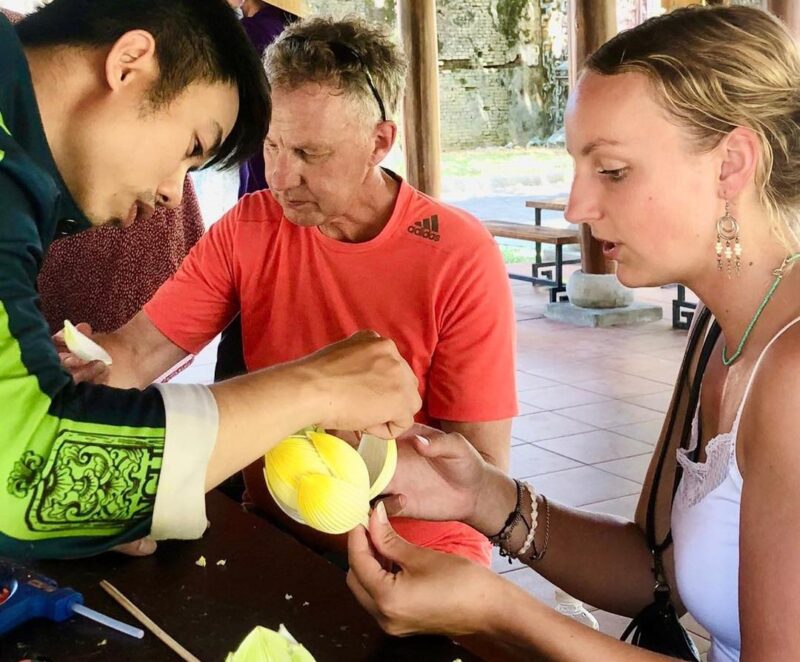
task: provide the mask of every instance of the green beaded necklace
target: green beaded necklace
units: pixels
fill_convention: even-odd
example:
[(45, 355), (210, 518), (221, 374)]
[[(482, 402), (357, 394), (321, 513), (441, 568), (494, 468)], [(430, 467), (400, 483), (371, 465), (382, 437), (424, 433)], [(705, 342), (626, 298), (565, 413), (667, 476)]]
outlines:
[(789, 265), (800, 259), (800, 253), (795, 253), (784, 259), (780, 267), (774, 270), (775, 279), (772, 285), (756, 311), (739, 343), (735, 352), (729, 359), (727, 356), (727, 345), (723, 345), (722, 354), (722, 361), (724, 366), (729, 366), (735, 362), (739, 357), (750, 334), (781, 281), (784, 275), (785, 268)]

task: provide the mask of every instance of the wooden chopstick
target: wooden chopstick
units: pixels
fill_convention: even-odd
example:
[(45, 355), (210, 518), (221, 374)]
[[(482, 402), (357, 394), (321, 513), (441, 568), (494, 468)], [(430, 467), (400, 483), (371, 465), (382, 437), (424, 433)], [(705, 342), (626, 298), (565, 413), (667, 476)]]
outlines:
[(200, 660), (193, 655), (170, 636), (161, 628), (147, 616), (116, 588), (106, 580), (101, 580), (100, 585), (109, 595), (125, 609), (145, 627), (186, 662), (200, 662)]

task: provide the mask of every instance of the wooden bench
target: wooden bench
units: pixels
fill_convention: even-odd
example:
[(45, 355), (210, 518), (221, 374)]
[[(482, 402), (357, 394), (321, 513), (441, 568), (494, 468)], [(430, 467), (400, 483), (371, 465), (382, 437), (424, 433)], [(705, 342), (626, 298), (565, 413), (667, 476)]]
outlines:
[[(529, 282), (535, 285), (550, 286), (550, 301), (566, 300), (565, 296), (558, 296), (565, 291), (563, 279), (563, 265), (580, 261), (570, 260), (565, 262), (563, 258), (563, 246), (580, 244), (580, 236), (578, 230), (569, 228), (565, 229), (551, 227), (494, 220), (489, 220), (482, 223), (493, 236), (534, 242), (538, 245), (543, 244), (550, 244), (555, 246), (555, 262), (542, 262), (539, 253), (536, 261), (532, 266), (532, 275), (509, 274), (509, 278)], [(545, 273), (538, 270), (544, 267), (554, 267), (555, 274), (550, 268), (550, 278), (544, 277)]]

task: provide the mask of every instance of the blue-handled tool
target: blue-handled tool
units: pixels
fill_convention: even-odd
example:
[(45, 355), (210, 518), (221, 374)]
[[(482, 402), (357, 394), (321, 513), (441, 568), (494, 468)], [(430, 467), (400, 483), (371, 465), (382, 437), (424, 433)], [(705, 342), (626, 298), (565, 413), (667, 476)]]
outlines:
[(75, 613), (136, 638), (142, 638), (144, 634), (143, 630), (123, 623), (84, 606), (82, 594), (70, 588), (60, 588), (54, 580), (31, 572), (23, 566), (4, 559), (0, 559), (0, 637), (26, 621), (37, 618), (45, 618), (55, 622), (60, 622), (69, 618)]

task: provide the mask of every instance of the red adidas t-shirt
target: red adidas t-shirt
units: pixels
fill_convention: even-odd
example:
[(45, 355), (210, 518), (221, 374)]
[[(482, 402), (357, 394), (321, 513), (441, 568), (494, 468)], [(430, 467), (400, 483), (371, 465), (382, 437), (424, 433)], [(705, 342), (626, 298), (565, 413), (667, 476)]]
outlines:
[[(247, 195), (198, 242), (175, 274), (144, 308), (148, 317), (167, 338), (190, 354), (198, 353), (241, 310), (245, 362), (250, 371), (299, 358), (364, 328), (374, 329), (382, 336), (391, 338), (418, 377), (423, 406), (416, 420), (427, 423), (443, 420), (476, 422), (509, 418), (516, 415), (513, 305), (506, 270), (494, 240), (477, 219), (467, 213), (436, 201), (401, 182), (392, 217), (377, 237), (362, 243), (344, 243), (324, 236), (318, 229), (298, 227), (287, 220), (269, 190)], [(462, 524), (397, 521), (398, 530), (411, 541), (487, 561), (486, 539)], [(248, 491), (256, 503), (265, 486), (248, 481)]]

